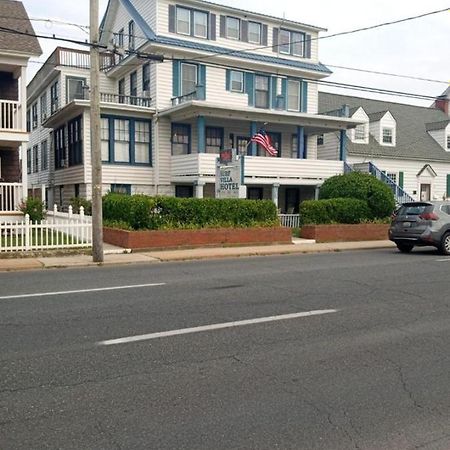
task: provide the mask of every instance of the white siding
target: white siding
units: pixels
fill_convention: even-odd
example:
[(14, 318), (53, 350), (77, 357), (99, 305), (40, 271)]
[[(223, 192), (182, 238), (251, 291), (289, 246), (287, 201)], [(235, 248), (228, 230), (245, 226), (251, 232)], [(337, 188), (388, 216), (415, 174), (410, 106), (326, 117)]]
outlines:
[(443, 128), (439, 130), (433, 130), (428, 132), (431, 137), (442, 147), (447, 151), (450, 151), (447, 147), (447, 140), (449, 135), (450, 137), (450, 124), (445, 128)]
[(347, 131), (347, 135), (349, 139), (353, 142), (363, 145), (368, 144), (369, 140), (369, 118), (365, 112), (363, 108), (360, 107), (352, 116), (351, 118), (357, 120), (364, 121), (365, 123), (365, 130), (366, 138), (363, 142), (363, 140), (355, 140), (355, 130), (354, 128)]
[(324, 145), (317, 145), (317, 159), (335, 160), (339, 160), (339, 132), (334, 132), (332, 133), (327, 133), (323, 135), (324, 139)]
[[(370, 132), (374, 137), (380, 145), (389, 146), (396, 146), (396, 122), (392, 115), (388, 111), (378, 122), (370, 123)], [(383, 128), (391, 128), (393, 131), (393, 145), (383, 144), (382, 139), (382, 132)]]

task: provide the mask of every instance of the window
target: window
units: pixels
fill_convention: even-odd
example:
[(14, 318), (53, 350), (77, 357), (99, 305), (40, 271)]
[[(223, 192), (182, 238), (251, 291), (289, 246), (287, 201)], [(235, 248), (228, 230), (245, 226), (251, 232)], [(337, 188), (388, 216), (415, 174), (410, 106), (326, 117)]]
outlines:
[(355, 133), (354, 136), (355, 136), (354, 140), (357, 141), (365, 141), (366, 139), (366, 128), (365, 124), (360, 124), (362, 125), (357, 125), (355, 129)]
[(255, 75), (255, 107), (260, 108), (269, 108), (269, 79), (267, 76)]
[(196, 37), (207, 38), (208, 26), (208, 14), (204, 12), (199, 11), (195, 11), (193, 12), (194, 24), (193, 35)]
[(55, 169), (64, 168), (65, 164), (65, 125), (55, 130), (54, 135), (54, 140), (55, 162)]
[(130, 104), (135, 105), (137, 104), (137, 72), (135, 71), (130, 74)]
[(125, 79), (123, 78), (118, 81), (118, 85), (119, 103), (124, 103), (125, 99)]
[(111, 184), (111, 192), (114, 193), (122, 194), (127, 195), (131, 195), (131, 185), (129, 184)]
[(193, 196), (193, 186), (185, 185), (179, 185), (175, 186), (175, 197), (182, 198), (192, 198)]
[(226, 17), (226, 37), (230, 39), (240, 40), (240, 20), (236, 18), (232, 17)]
[(288, 99), (287, 104), (287, 109), (293, 111), (299, 111), (300, 109), (300, 81), (292, 80), (288, 80), (287, 85), (287, 95)]
[(223, 148), (223, 142), (224, 132), (223, 128), (217, 127), (206, 127), (206, 153), (219, 153), (219, 150)]
[(396, 184), (397, 182), (397, 173), (389, 172), (387, 173), (386, 174), (387, 178), (391, 180), (392, 182)]
[(317, 136), (317, 145), (324, 145), (324, 136), (325, 135), (321, 134)]
[(382, 142), (385, 144), (393, 144), (393, 132), (392, 128), (383, 128), (382, 131)]
[(151, 64), (147, 63), (143, 65), (142, 72), (142, 86), (143, 92), (149, 92), (150, 90), (150, 65)]
[(30, 174), (31, 172), (31, 148), (28, 148), (27, 151), (27, 173)]
[(134, 143), (135, 141), (134, 159), (135, 163), (150, 164), (150, 122), (135, 121), (135, 134)]
[(171, 140), (172, 144), (172, 155), (182, 155), (190, 153), (190, 126), (183, 124), (177, 124), (173, 123), (172, 126), (172, 136)]
[(41, 170), (47, 170), (48, 168), (48, 142), (47, 140), (43, 140), (41, 144)]
[(82, 164), (83, 160), (82, 156), (83, 152), (82, 124), (82, 117), (78, 115), (78, 117), (68, 122), (68, 165), (71, 166)]
[(446, 146), (447, 150), (450, 150), (450, 134), (448, 135), (447, 136), (447, 141)]
[(291, 143), (291, 158), (297, 159), (298, 157), (298, 138), (297, 134), (293, 134), (292, 136)]
[(197, 83), (197, 66), (192, 64), (182, 63), (181, 66), (181, 95), (186, 95), (195, 92)]
[(176, 29), (177, 33), (181, 34), (190, 35), (190, 26), (191, 12), (190, 10), (185, 8), (177, 7), (176, 12)]
[(41, 121), (44, 121), (47, 117), (47, 93), (45, 92), (40, 98), (40, 105)]
[(131, 20), (128, 25), (128, 49), (130, 50), (134, 50), (135, 48), (135, 29), (134, 22), (135, 21)]
[(252, 22), (248, 22), (248, 39), (249, 43), (261, 44), (261, 25), (260, 23)]
[[(281, 158), (281, 133), (273, 132), (267, 132), (267, 136), (268, 135), (273, 146), (277, 151), (277, 156)], [(257, 144), (257, 156), (270, 156), (269, 154), (261, 145)]]
[(37, 107), (37, 103), (34, 103), (32, 106), (32, 129), (33, 129), (37, 128), (38, 124), (38, 116)]
[(286, 54), (303, 57), (305, 53), (304, 51), (305, 47), (305, 34), (303, 33), (291, 31), (290, 30), (280, 29), (279, 34), (279, 52)]
[[(121, 28), (118, 33), (117, 38), (117, 42), (119, 49), (124, 49), (124, 28)], [(119, 52), (119, 61), (123, 59), (124, 55)]]
[(38, 172), (39, 168), (38, 163), (39, 158), (38, 149), (38, 145), (34, 145), (33, 148), (33, 171), (34, 173)]
[(243, 79), (244, 79), (243, 72), (235, 71), (230, 71), (230, 90), (234, 92), (243, 92), (243, 88), (244, 84)]
[(246, 154), (246, 153), (250, 155), (251, 149), (249, 145), (250, 138), (246, 137), (238, 136), (236, 140), (236, 145), (238, 154)]
[(27, 132), (30, 132), (31, 130), (31, 111), (28, 109), (26, 113), (26, 128)]
[(84, 78), (66, 77), (67, 93), (67, 103), (68, 103), (76, 99), (84, 99), (84, 87), (86, 83), (86, 79)]
[(262, 200), (263, 198), (263, 188), (259, 187), (248, 187), (247, 190), (247, 198), (251, 200)]
[(145, 120), (117, 117), (101, 117), (101, 147), (102, 161), (108, 163), (134, 164), (139, 165), (143, 164), (147, 165), (151, 165), (151, 121)]
[(57, 81), (51, 86), (50, 90), (51, 104), (51, 115), (59, 109), (59, 82)]

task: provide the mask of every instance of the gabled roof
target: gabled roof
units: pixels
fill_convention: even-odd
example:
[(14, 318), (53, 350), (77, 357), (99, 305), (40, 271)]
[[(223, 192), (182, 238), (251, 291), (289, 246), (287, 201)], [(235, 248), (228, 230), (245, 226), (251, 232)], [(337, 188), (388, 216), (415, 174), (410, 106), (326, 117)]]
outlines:
[(367, 114), (369, 118), (370, 122), (377, 122), (381, 120), (386, 114), (389, 111), (385, 110), (384, 111), (374, 112), (376, 113), (371, 113)]
[(417, 174), (417, 176), (419, 176), (424, 172), (427, 170), (428, 170), (431, 175), (435, 177), (437, 176), (437, 174), (431, 166), (430, 164), (425, 164)]
[(0, 0), (0, 52), (14, 53), (37, 56), (42, 54), (41, 48), (26, 11), (22, 3), (18, 1), (8, 0)]
[(450, 119), (449, 119), (441, 121), (429, 123), (426, 124), (426, 130), (429, 131), (440, 130), (446, 128), (446, 126), (450, 123)]
[(355, 155), (367, 157), (380, 157), (402, 159), (408, 159), (428, 161), (441, 161), (450, 162), (450, 152), (446, 152), (427, 132), (427, 124), (449, 120), (448, 116), (440, 109), (383, 101), (351, 96), (319, 92), (319, 113), (341, 108), (343, 104), (348, 104), (352, 109), (361, 105), (372, 121), (382, 111), (384, 115), (388, 110), (396, 119), (396, 146), (384, 146), (379, 144), (371, 134), (368, 144), (356, 144), (348, 140), (347, 151), (349, 155)]

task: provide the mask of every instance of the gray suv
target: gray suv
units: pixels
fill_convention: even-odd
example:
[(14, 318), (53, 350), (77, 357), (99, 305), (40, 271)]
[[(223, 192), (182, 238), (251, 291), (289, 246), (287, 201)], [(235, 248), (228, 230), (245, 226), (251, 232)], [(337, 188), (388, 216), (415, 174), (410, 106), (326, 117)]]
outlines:
[(398, 210), (393, 214), (391, 225), (389, 229), (389, 239), (395, 243), (400, 251), (406, 253), (410, 252), (414, 246), (433, 246), (437, 248), (441, 254), (450, 255), (450, 202), (440, 201), (427, 201), (425, 202), (411, 202), (402, 204)]

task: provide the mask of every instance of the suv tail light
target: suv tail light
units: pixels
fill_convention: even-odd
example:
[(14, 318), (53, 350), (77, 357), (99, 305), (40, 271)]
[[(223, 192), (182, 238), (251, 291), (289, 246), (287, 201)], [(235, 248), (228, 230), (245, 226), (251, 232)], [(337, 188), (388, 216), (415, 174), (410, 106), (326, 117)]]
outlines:
[(429, 213), (424, 213), (420, 215), (419, 216), (420, 219), (425, 220), (437, 221), (438, 219), (438, 217), (436, 213), (432, 212), (427, 212)]

